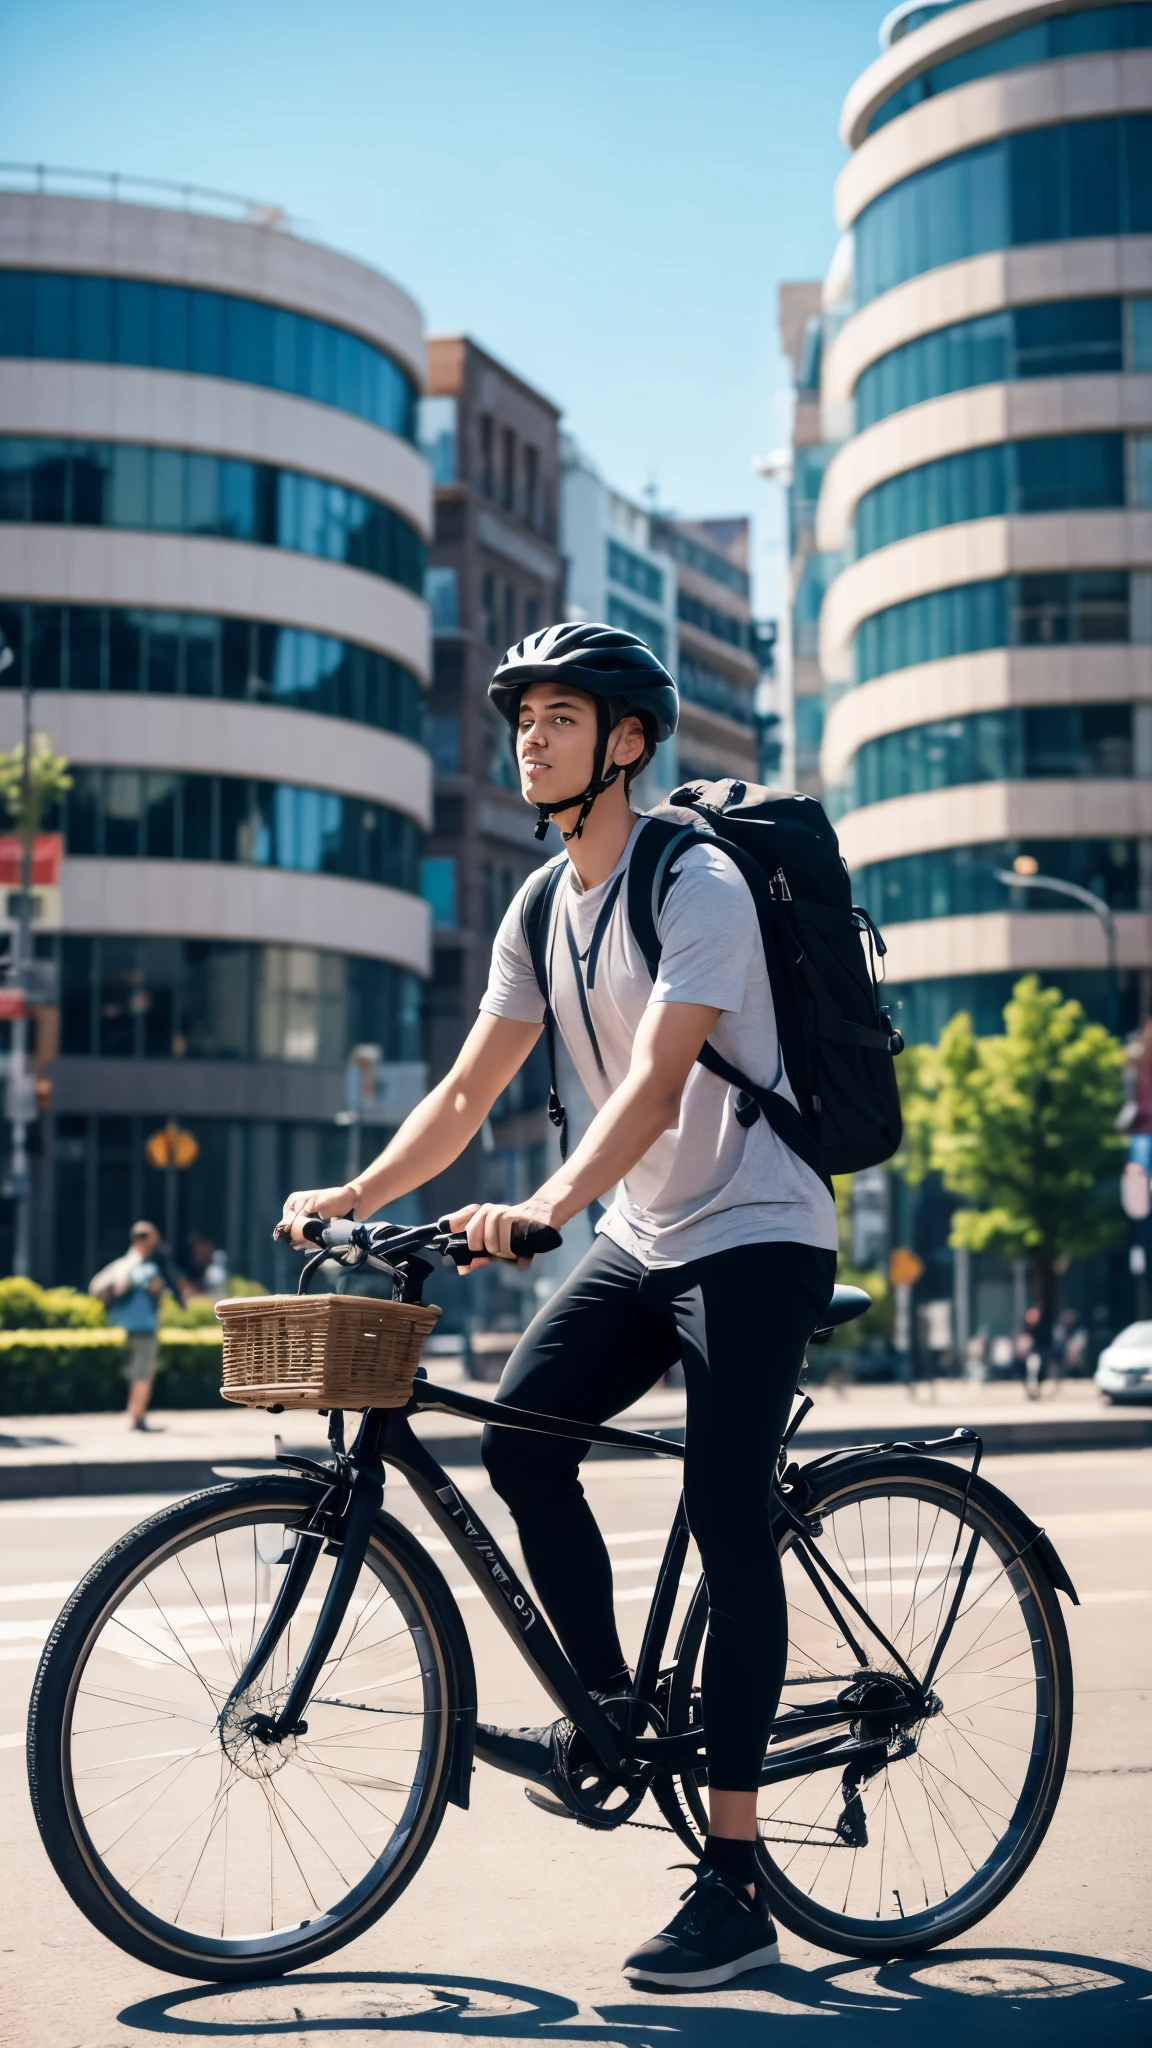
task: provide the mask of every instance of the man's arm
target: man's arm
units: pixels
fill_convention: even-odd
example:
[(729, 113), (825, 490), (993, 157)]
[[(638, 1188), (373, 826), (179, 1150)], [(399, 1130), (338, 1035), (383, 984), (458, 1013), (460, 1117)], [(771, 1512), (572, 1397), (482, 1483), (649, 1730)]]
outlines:
[(512, 1206), (488, 1204), (460, 1212), (452, 1219), (455, 1227), (467, 1226), (469, 1245), (492, 1256), (510, 1257), (510, 1232), (514, 1224), (539, 1224), (559, 1228), (628, 1172), (664, 1131), (678, 1124), (682, 1090), (703, 1044), (723, 1013), (718, 1009), (694, 1003), (660, 1002), (648, 1007), (637, 1031), (628, 1075), (596, 1116), (569, 1160), (526, 1202)]
[(474, 1025), (449, 1074), (420, 1102), (369, 1168), (341, 1187), (293, 1191), (285, 1202), (281, 1227), (288, 1232), (296, 1219), (309, 1215), (366, 1217), (439, 1174), (455, 1160), (480, 1129), (491, 1108), (522, 1065), (540, 1033), (541, 1025), (482, 1014)]

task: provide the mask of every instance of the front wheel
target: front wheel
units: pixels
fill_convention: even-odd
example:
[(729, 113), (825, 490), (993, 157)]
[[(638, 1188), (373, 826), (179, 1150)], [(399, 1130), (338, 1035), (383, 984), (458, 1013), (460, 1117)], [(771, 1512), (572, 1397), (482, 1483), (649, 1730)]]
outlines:
[(75, 1903), (100, 1930), (127, 1952), (168, 1972), (222, 1982), (276, 1974), (320, 1959), (370, 1926), (404, 1889), (426, 1854), (444, 1813), (457, 1709), (449, 1591), (439, 1572), (401, 1525), (380, 1516), (348, 1609), (297, 1736), (265, 1747), (242, 1724), (254, 1707), (273, 1712), (283, 1702), (326, 1591), (333, 1561), (321, 1555), (298, 1611), (257, 1684), (260, 1697), (225, 1705), (268, 1614), (318, 1489), (307, 1481), (276, 1477), (216, 1488), (158, 1514), (116, 1543), (71, 1596), (47, 1643), (32, 1694), (27, 1757), (34, 1810), (46, 1851)]
[[(904, 1680), (898, 1664), (832, 1587), (830, 1608), (801, 1566), (792, 1529), (781, 1532), (781, 1556), (789, 1603), (789, 1655), (781, 1713), (855, 1692), (856, 1703), (826, 1735), (887, 1740), (886, 1760), (865, 1775), (826, 1769), (764, 1785), (758, 1799), (759, 1862), (774, 1914), (796, 1934), (834, 1952), (875, 1959), (914, 1955), (954, 1937), (990, 1912), (1016, 1883), (1045, 1836), (1061, 1789), (1072, 1729), (1072, 1669), (1066, 1631), (1056, 1592), (1010, 1501), (978, 1478), (965, 1503), (965, 1473), (942, 1461), (889, 1454), (855, 1459), (818, 1474), (806, 1511), (814, 1543), (919, 1679), (924, 1676), (968, 1561), (968, 1573), (954, 1624), (930, 1687), (931, 1711), (916, 1723), (899, 1711)], [(699, 1667), (707, 1621), (707, 1600), (702, 1584), (688, 1611), (669, 1692), (669, 1731), (677, 1732), (699, 1722)], [(679, 1779), (681, 1817), (702, 1834), (706, 1825), (705, 1793), (694, 1776)], [(768, 1761), (787, 1756), (789, 1744), (778, 1722)]]

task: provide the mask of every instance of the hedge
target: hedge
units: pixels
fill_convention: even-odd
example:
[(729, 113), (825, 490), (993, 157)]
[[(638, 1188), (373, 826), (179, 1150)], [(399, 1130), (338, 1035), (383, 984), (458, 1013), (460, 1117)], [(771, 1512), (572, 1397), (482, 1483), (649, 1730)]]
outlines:
[[(0, 1329), (0, 1415), (87, 1413), (117, 1410), (125, 1405), (126, 1332), (116, 1326), (99, 1329)], [(214, 1407), (220, 1400), (221, 1332), (219, 1326), (159, 1331), (160, 1371), (156, 1382), (155, 1405), (165, 1407)]]
[(108, 1324), (107, 1310), (103, 1302), (87, 1293), (68, 1287), (43, 1288), (29, 1279), (19, 1276), (8, 1276), (0, 1279), (0, 1330), (22, 1332), (46, 1329), (105, 1329)]

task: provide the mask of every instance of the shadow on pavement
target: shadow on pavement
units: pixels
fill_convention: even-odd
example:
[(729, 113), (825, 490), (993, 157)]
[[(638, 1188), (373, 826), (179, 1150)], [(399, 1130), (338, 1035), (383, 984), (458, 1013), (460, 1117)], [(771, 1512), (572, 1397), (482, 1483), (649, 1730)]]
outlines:
[(159, 2037), (260, 2042), (373, 2032), (481, 2040), (571, 2042), (599, 2048), (763, 2048), (765, 2020), (772, 2019), (772, 2043), (791, 2048), (811, 2038), (812, 2021), (841, 2021), (841, 2038), (865, 2048), (891, 2042), (895, 2024), (906, 2040), (929, 2038), (933, 2048), (978, 2037), (981, 2048), (1064, 2048), (1064, 2044), (1146, 2044), (1152, 2036), (1152, 1972), (1105, 1959), (1062, 1952), (992, 1948), (942, 1950), (913, 1961), (879, 1966), (843, 1960), (809, 1971), (787, 1966), (748, 1975), (735, 1987), (703, 1994), (643, 1994), (580, 2006), (568, 1997), (527, 1985), (446, 1973), (320, 1972), (242, 1986), (207, 1986), (163, 1992), (121, 2010), (122, 2025)]

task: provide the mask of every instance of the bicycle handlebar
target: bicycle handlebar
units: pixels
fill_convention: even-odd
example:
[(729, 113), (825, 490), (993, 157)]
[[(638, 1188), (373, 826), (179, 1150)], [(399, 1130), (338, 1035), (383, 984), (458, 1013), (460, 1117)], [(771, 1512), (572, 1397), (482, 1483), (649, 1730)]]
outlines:
[[(388, 1263), (406, 1252), (428, 1249), (448, 1258), (458, 1268), (466, 1267), (483, 1254), (472, 1251), (465, 1234), (452, 1232), (446, 1216), (434, 1224), (406, 1228), (385, 1222), (377, 1224), (356, 1223), (348, 1219), (309, 1218), (300, 1225), (302, 1235), (309, 1243), (326, 1250), (359, 1249)], [(513, 1258), (531, 1258), (559, 1248), (563, 1242), (559, 1233), (546, 1225), (513, 1228), (511, 1243)]]

